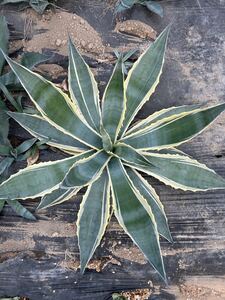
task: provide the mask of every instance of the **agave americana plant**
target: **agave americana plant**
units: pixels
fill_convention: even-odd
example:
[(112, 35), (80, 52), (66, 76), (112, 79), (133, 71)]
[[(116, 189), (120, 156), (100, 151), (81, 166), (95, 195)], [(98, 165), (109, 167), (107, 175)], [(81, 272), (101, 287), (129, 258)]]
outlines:
[(166, 28), (154, 43), (143, 53), (130, 70), (126, 79), (122, 70), (123, 58), (119, 58), (106, 88), (100, 105), (98, 88), (91, 71), (78, 52), (73, 44), (69, 40), (69, 86), (70, 98), (53, 84), (30, 70), (6, 57), (6, 59), (30, 97), (40, 114), (36, 115), (14, 112), (8, 114), (34, 136), (39, 139), (45, 139), (49, 144), (71, 155), (65, 159), (40, 163), (26, 168), (13, 175), (0, 185), (0, 199), (25, 199), (41, 197), (39, 210), (58, 204), (71, 198), (83, 187), (87, 187), (78, 213), (77, 230), (80, 251), (81, 271), (83, 272), (102, 238), (111, 214), (111, 207), (120, 225), (137, 245), (165, 281), (166, 277), (159, 242), (160, 235), (170, 241), (172, 240), (163, 206), (152, 186), (139, 172), (143, 172), (174, 188), (192, 191), (202, 191), (225, 188), (225, 180), (209, 168), (174, 148), (194, 137), (212, 122), (225, 108), (225, 103), (205, 108), (196, 105), (175, 107), (161, 110), (130, 127), (132, 120), (153, 93), (158, 83), (162, 70), (169, 28)]

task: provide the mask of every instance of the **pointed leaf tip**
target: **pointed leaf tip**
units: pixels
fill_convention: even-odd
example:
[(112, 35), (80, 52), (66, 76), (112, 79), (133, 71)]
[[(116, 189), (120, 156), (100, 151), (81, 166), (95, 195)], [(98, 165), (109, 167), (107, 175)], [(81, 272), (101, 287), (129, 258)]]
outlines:
[[(191, 110), (186, 109), (182, 112), (183, 111), (177, 112), (181, 107), (174, 108), (171, 112), (174, 111), (174, 115), (168, 115), (163, 117), (163, 112), (164, 110), (155, 113), (159, 118), (155, 123), (156, 124), (147, 121), (141, 122), (139, 126), (140, 130), (138, 130), (132, 134), (132, 133), (123, 139), (124, 142), (137, 149), (145, 150), (156, 149), (168, 148), (177, 146), (193, 138), (207, 128), (225, 109), (225, 103), (217, 105), (206, 108), (193, 108), (190, 106)], [(162, 118), (160, 118), (160, 113), (162, 116)]]
[[(80, 251), (80, 267), (81, 273), (84, 273), (85, 269), (93, 255), (96, 249), (99, 245), (104, 234), (108, 221), (110, 214), (110, 202), (109, 183), (108, 176), (105, 170), (101, 175), (93, 184), (89, 186), (83, 198), (78, 215), (77, 223), (77, 227), (78, 243)], [(93, 211), (95, 212), (93, 215)]]
[(163, 260), (160, 248), (157, 227), (154, 216), (151, 209), (144, 198), (138, 192), (134, 187), (124, 167), (118, 158), (113, 158), (109, 164), (109, 173), (111, 184), (114, 213), (118, 221), (122, 227), (144, 254), (153, 267), (163, 279), (166, 282), (166, 277)]
[(159, 82), (163, 67), (164, 63), (165, 52), (167, 44), (168, 35), (170, 30), (170, 25), (164, 29), (164, 30), (157, 38), (146, 50), (133, 65), (129, 72), (127, 77), (125, 81), (126, 103), (126, 110), (125, 115), (121, 129), (120, 133), (120, 137), (123, 137), (130, 124), (138, 112), (142, 107), (149, 99), (154, 92)]
[(98, 87), (93, 74), (91, 70), (75, 46), (71, 39), (69, 39), (69, 55), (68, 82), (70, 95), (72, 100), (79, 109), (81, 114), (87, 123), (97, 132), (99, 132), (100, 126), (100, 117), (99, 92)]

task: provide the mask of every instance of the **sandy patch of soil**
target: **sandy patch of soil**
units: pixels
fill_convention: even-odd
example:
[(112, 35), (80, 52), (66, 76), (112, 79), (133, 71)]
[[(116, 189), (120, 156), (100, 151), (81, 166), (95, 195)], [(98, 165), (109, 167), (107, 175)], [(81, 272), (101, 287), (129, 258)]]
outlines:
[[(64, 70), (63, 67), (60, 66), (55, 64), (42, 64), (35, 68), (35, 70), (36, 70), (40, 73), (45, 76), (48, 76), (54, 79), (58, 78), (60, 76), (67, 76), (67, 71)], [(63, 88), (65, 90), (63, 86), (60, 86), (60, 88)]]
[(215, 289), (211, 289), (211, 288), (194, 285), (186, 285), (184, 284), (180, 286), (180, 290), (181, 294), (185, 296), (187, 298), (185, 299), (202, 300), (208, 299), (213, 300), (220, 300), (225, 299), (225, 293), (221, 293), (221, 287), (219, 291)]
[[(24, 51), (33, 52), (42, 52), (42, 49), (47, 48), (57, 52), (58, 53), (67, 56), (68, 52), (67, 40), (69, 35), (80, 52), (85, 55), (93, 56), (97, 59), (112, 59), (112, 55), (113, 49), (110, 44), (104, 44), (100, 35), (88, 22), (81, 17), (75, 14), (57, 10), (55, 14), (51, 11), (46, 11), (41, 17), (33, 11), (29, 9), (24, 13), (24, 38), (23, 43)], [(114, 32), (125, 35), (129, 42), (118, 47), (118, 50), (124, 52), (134, 48), (139, 48), (141, 53), (149, 46), (149, 42), (155, 40), (157, 32), (153, 28), (139, 21), (133, 20), (129, 20), (124, 22), (117, 22)], [(19, 47), (16, 45), (12, 48)]]
[[(54, 13), (50, 12), (46, 13), (41, 17), (29, 10), (26, 13), (25, 19), (26, 18), (31, 20), (26, 23), (30, 25), (25, 30), (25, 32), (24, 47), (24, 51), (35, 51), (40, 52), (44, 48), (48, 48), (53, 49), (60, 54), (67, 55), (68, 51), (67, 44), (68, 36), (69, 34), (78, 49), (82, 52), (86, 52), (93, 53), (99, 55), (104, 55), (106, 48), (103, 44), (100, 36), (89, 23), (82, 18), (77, 15), (62, 11)], [(34, 36), (29, 41), (26, 37), (32, 35)]]
[[(114, 265), (121, 266), (121, 263), (115, 258), (111, 256), (104, 256), (106, 257), (101, 257), (101, 259), (92, 259), (88, 264), (87, 268), (90, 270), (94, 270), (99, 273), (100, 272), (102, 272), (109, 264)], [(65, 253), (65, 258), (60, 264), (60, 266), (67, 269), (71, 269), (76, 271), (80, 266), (80, 262), (74, 254), (69, 252), (67, 249)]]
[(142, 39), (146, 39), (155, 40), (157, 35), (157, 32), (150, 26), (140, 21), (134, 20), (128, 20), (126, 21), (117, 23), (115, 28), (115, 32), (126, 34), (133, 36), (138, 37)]

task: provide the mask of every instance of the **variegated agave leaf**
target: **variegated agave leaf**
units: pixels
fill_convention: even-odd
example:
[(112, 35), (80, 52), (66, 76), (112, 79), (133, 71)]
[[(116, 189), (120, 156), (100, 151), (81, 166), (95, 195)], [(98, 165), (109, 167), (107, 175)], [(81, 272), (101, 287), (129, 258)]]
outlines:
[(38, 209), (47, 208), (67, 200), (78, 192), (83, 186), (87, 189), (82, 201), (77, 221), (77, 231), (80, 251), (81, 271), (83, 272), (101, 240), (109, 220), (111, 206), (120, 225), (142, 251), (151, 264), (165, 281), (166, 277), (159, 241), (160, 235), (171, 242), (172, 238), (163, 206), (151, 184), (140, 175), (139, 171), (146, 173), (173, 187), (194, 192), (225, 188), (225, 180), (210, 169), (174, 147), (193, 138), (208, 126), (225, 108), (225, 103), (205, 109), (197, 105), (174, 107), (159, 111), (130, 127), (132, 121), (137, 113), (154, 92), (159, 82), (162, 71), (169, 28), (166, 28), (157, 39), (142, 55), (133, 66), (124, 80), (122, 59), (119, 58), (105, 91), (100, 109), (98, 88), (90, 69), (70, 40), (69, 43), (69, 84), (70, 98), (53, 84), (42, 77), (6, 57), (9, 64), (33, 102), (40, 114), (10, 113), (11, 117), (38, 139), (45, 139), (48, 144), (71, 155), (62, 160), (37, 164), (20, 171), (1, 184), (0, 189), (0, 199), (14, 200), (42, 197)]

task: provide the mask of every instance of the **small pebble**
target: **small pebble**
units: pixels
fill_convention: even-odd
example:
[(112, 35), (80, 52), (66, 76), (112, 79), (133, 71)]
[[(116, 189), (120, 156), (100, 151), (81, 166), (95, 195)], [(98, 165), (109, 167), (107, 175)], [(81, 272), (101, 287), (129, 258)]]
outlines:
[(80, 43), (82, 47), (85, 47), (86, 46), (86, 42), (83, 40), (82, 39)]
[(54, 232), (52, 235), (52, 237), (58, 237), (59, 235), (59, 233), (58, 232)]
[(93, 48), (93, 43), (89, 43), (88, 48), (91, 49)]
[(62, 43), (63, 42), (59, 39), (56, 39), (56, 42), (55, 43), (58, 48)]

